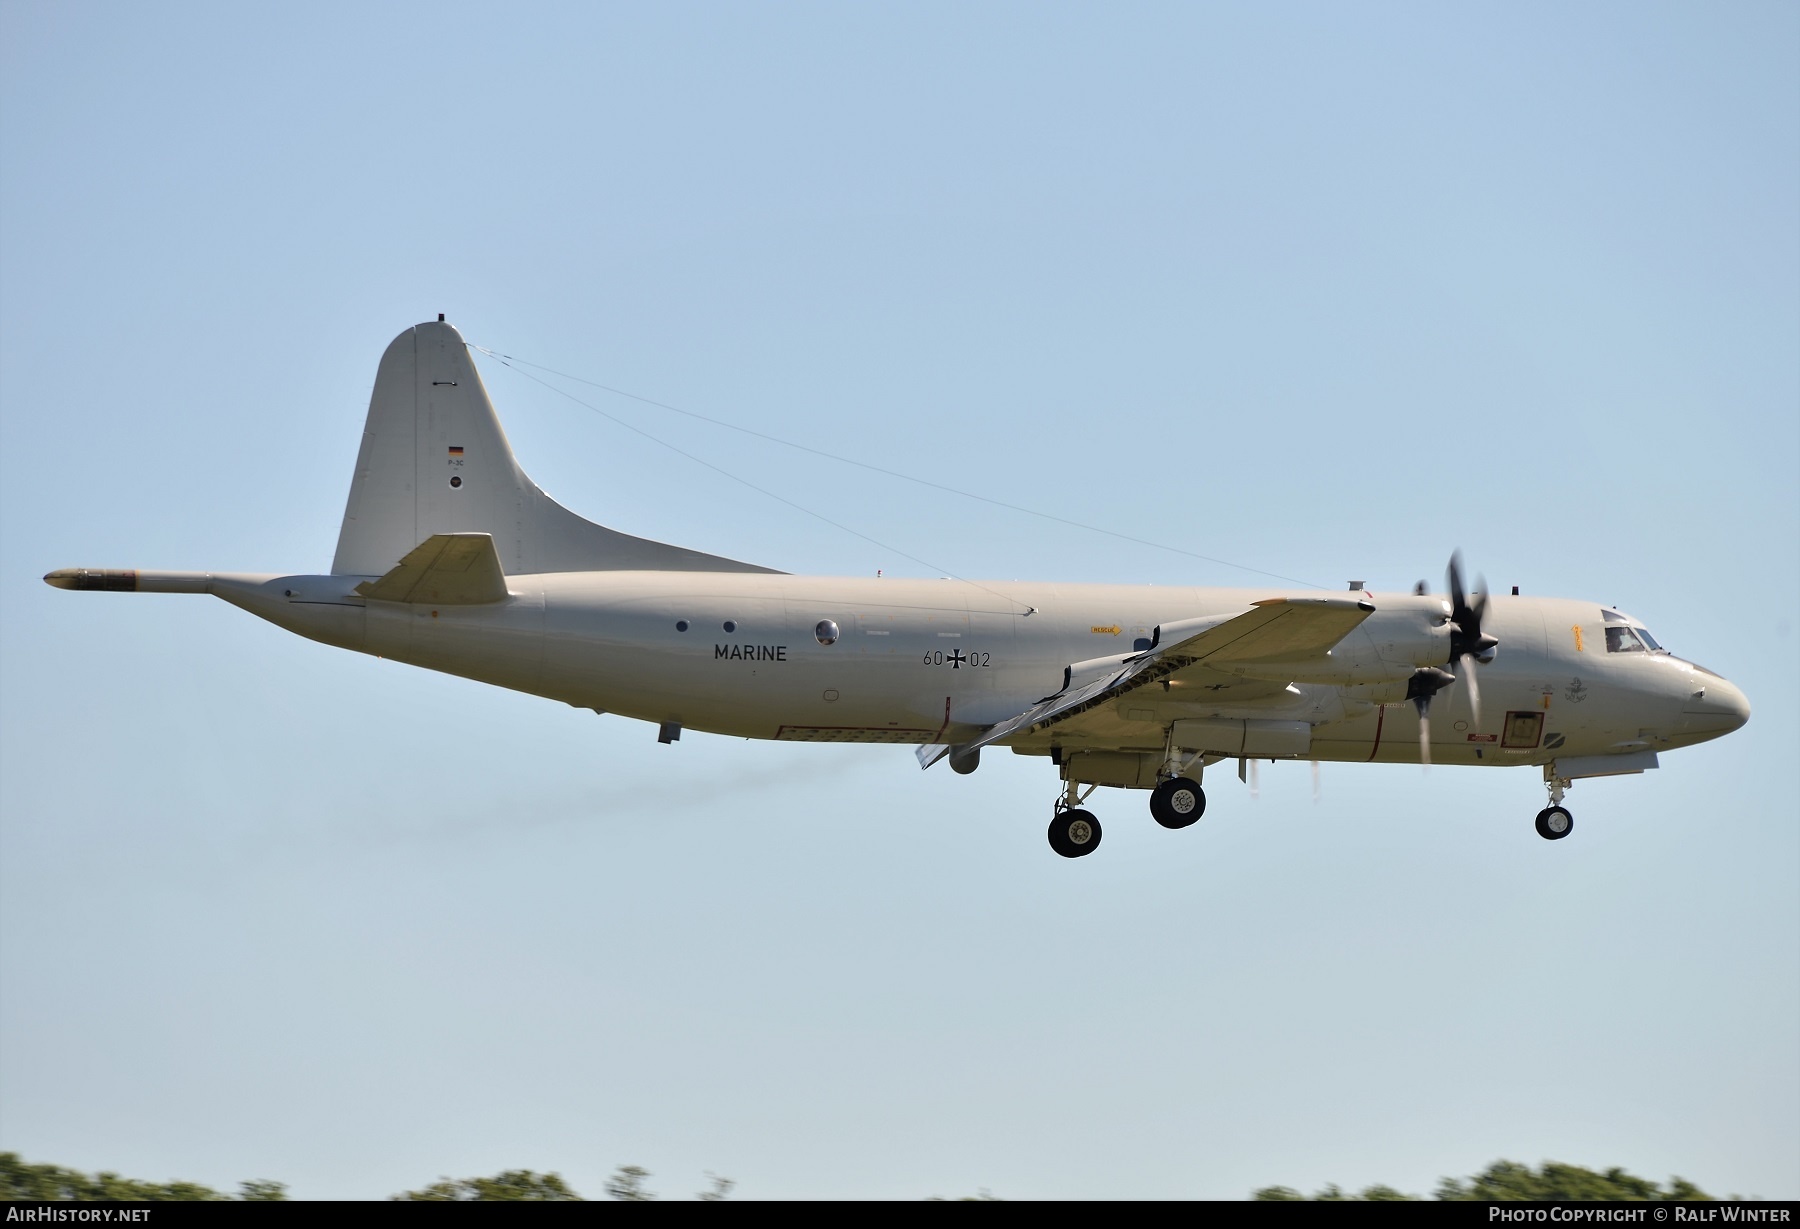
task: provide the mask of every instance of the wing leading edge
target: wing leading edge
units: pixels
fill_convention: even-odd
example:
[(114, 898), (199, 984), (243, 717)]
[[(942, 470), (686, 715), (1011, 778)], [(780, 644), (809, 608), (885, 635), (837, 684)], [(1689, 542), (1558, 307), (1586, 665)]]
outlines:
[[(1039, 732), (1186, 668), (1201, 663), (1217, 668), (1259, 662), (1296, 663), (1325, 655), (1375, 610), (1372, 602), (1366, 598), (1320, 597), (1264, 599), (1238, 615), (1184, 620), (1157, 626), (1150, 649), (1140, 653), (1079, 663), (1066, 667), (1063, 688), (1012, 718), (988, 727), (978, 738), (955, 749), (964, 754), (1023, 732)], [(949, 744), (922, 746), (916, 751), (922, 768), (928, 768), (951, 752)]]

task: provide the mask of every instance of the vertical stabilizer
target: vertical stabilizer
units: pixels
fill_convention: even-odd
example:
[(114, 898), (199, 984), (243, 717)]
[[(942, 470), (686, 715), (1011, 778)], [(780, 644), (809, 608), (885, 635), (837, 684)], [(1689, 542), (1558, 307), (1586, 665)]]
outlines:
[(407, 329), (388, 346), (379, 366), (332, 572), (379, 577), (394, 569), (406, 555), (435, 534), (490, 534), (504, 574), (615, 570), (771, 572), (764, 568), (623, 534), (582, 519), (547, 496), (520, 470), (458, 330), (440, 320)]

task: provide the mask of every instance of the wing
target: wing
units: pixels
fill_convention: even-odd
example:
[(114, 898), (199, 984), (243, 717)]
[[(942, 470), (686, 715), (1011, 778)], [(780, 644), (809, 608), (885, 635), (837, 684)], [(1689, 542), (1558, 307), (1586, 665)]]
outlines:
[(491, 536), (484, 533), (435, 534), (406, 554), (394, 568), (377, 579), (358, 584), (355, 591), (367, 598), (394, 602), (442, 605), (471, 605), (501, 601), (508, 596), (502, 568)]
[[(989, 727), (958, 751), (972, 751), (1018, 734), (1040, 732), (1176, 673), (1197, 667), (1227, 675), (1254, 663), (1296, 664), (1323, 656), (1375, 610), (1372, 602), (1364, 598), (1322, 597), (1264, 599), (1239, 615), (1179, 621), (1156, 627), (1151, 648), (1144, 652), (1067, 666), (1063, 688), (1012, 718)], [(951, 751), (947, 745), (932, 745), (919, 748), (920, 766), (928, 768)]]

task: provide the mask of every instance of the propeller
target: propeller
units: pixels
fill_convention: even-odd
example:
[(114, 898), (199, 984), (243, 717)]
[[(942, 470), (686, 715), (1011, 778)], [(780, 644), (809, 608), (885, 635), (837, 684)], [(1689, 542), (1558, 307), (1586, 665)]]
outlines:
[[(1484, 582), (1472, 603), (1464, 588), (1460, 551), (1453, 553), (1447, 568), (1447, 581), (1451, 602), (1451, 646), (1447, 665), (1458, 666), (1459, 674), (1435, 667), (1423, 667), (1416, 670), (1409, 679), (1405, 698), (1413, 703), (1418, 712), (1421, 764), (1430, 765), (1430, 738), (1429, 713), (1432, 699), (1440, 691), (1458, 681), (1459, 676), (1465, 680), (1476, 726), (1480, 725), (1480, 698), (1475, 666), (1492, 660), (1499, 642), (1497, 637), (1483, 632), (1481, 625), (1487, 602)], [(1420, 580), (1414, 589), (1414, 595), (1423, 596), (1427, 590), (1426, 582)]]
[(1422, 667), (1415, 671), (1408, 681), (1406, 699), (1411, 701), (1417, 709), (1420, 721), (1420, 747), (1422, 764), (1430, 766), (1429, 712), (1432, 699), (1439, 690), (1456, 683), (1456, 676), (1447, 671), (1434, 667)]
[(1453, 553), (1447, 569), (1447, 582), (1452, 603), (1451, 624), (1451, 662), (1459, 664), (1462, 677), (1467, 680), (1472, 710), (1476, 725), (1480, 725), (1480, 701), (1475, 664), (1491, 662), (1499, 642), (1498, 638), (1480, 630), (1487, 599), (1484, 581), (1480, 582), (1484, 591), (1477, 594), (1472, 604), (1463, 589), (1460, 551)]

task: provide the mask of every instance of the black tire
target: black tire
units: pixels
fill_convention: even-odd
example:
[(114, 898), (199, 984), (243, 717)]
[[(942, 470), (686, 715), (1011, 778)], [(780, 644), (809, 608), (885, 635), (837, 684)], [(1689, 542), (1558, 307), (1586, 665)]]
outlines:
[(1541, 837), (1548, 840), (1559, 840), (1569, 835), (1573, 828), (1573, 820), (1571, 814), (1564, 808), (1557, 806), (1540, 811), (1535, 820), (1536, 830)]
[(1094, 852), (1101, 842), (1102, 832), (1100, 822), (1088, 811), (1077, 809), (1069, 809), (1056, 814), (1049, 827), (1048, 838), (1052, 849), (1061, 856), (1067, 858), (1078, 858)]
[(1205, 795), (1199, 784), (1185, 777), (1176, 777), (1157, 785), (1151, 796), (1149, 805), (1152, 815), (1161, 826), (1170, 829), (1182, 829), (1201, 819), (1206, 806)]

